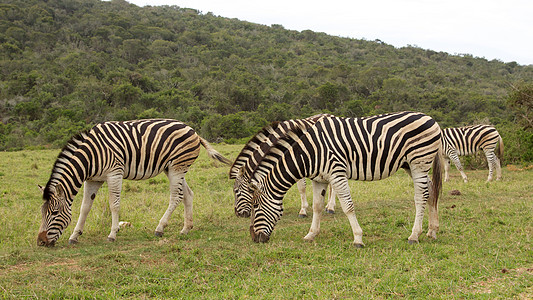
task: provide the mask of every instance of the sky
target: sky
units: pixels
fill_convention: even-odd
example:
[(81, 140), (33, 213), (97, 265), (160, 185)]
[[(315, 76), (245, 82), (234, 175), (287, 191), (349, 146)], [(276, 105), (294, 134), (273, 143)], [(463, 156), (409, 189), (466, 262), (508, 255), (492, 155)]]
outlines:
[(454, 54), (467, 54), (491, 60), (495, 59), (505, 62), (516, 62), (522, 65), (533, 65), (533, 0), (351, 0), (232, 0), (126, 0), (138, 6), (175, 5), (184, 8), (193, 8), (204, 14), (211, 13), (217, 16), (232, 18), (265, 25), (279, 24), (287, 29), (300, 31), (307, 30), (326, 33), (335, 36), (372, 40), (378, 39), (385, 43), (398, 47), (411, 46)]

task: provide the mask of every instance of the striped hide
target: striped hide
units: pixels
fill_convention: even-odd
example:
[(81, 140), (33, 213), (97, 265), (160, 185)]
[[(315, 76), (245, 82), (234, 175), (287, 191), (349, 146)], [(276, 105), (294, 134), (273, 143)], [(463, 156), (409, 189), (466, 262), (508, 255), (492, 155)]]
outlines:
[[(437, 203), (441, 187), (441, 131), (439, 125), (430, 117), (421, 113), (411, 112), (401, 112), (363, 118), (349, 118), (327, 117), (321, 119), (306, 131), (278, 141), (264, 156), (250, 175), (250, 184), (254, 192), (252, 200), (252, 222), (250, 228), (251, 237), (256, 242), (267, 242), (276, 224), (283, 212), (282, 200), (288, 189), (298, 180), (307, 177), (314, 182), (313, 195), (324, 195), (328, 182), (337, 194), (342, 208), (350, 223), (354, 238), (353, 244), (358, 247), (363, 247), (362, 230), (357, 221), (348, 183), (349, 179), (368, 181), (380, 180), (389, 177), (402, 167), (413, 179), (416, 214), (409, 243), (417, 243), (422, 231), (422, 223), (426, 204), (429, 199), (429, 229), (427, 235), (435, 239), (439, 227)], [(313, 197), (313, 218), (310, 230), (304, 239), (313, 240), (319, 232), (321, 214), (323, 207), (323, 197)], [(433, 168), (432, 181), (427, 173)]]
[[(486, 157), (489, 169), (488, 182), (492, 181), (494, 170), (496, 170), (496, 180), (501, 180), (501, 170), (500, 159), (503, 159), (503, 154), (504, 148), (503, 141), (497, 130), (493, 126), (487, 125), (476, 125), (464, 127), (443, 129), (442, 134), (442, 140), (444, 152), (445, 166), (445, 181), (449, 181), (449, 169), (450, 161), (452, 161), (460, 172), (465, 184), (468, 180), (467, 176), (459, 159), (459, 156), (466, 156), (475, 154), (479, 150), (483, 151)], [(495, 153), (496, 148), (498, 151)]]
[[(325, 114), (319, 114), (303, 119), (297, 119), (280, 122), (274, 122), (262, 129), (247, 142), (235, 160), (230, 169), (229, 178), (235, 180), (233, 189), (235, 198), (234, 211), (237, 216), (246, 218), (250, 216), (251, 208), (252, 191), (248, 187), (248, 176), (256, 166), (258, 161), (261, 160), (266, 151), (281, 138), (286, 137), (289, 132), (297, 131), (304, 131), (310, 127), (323, 117), (330, 117), (333, 115)], [(301, 206), (299, 213), (299, 217), (306, 217), (308, 205), (306, 194), (306, 183), (304, 177), (297, 182), (298, 190), (300, 194)], [(330, 196), (327, 207), (327, 212), (334, 213), (335, 201), (335, 195), (330, 192)]]
[(76, 243), (83, 230), (86, 219), (95, 198), (96, 193), (103, 183), (107, 182), (109, 190), (109, 203), (112, 216), (111, 231), (107, 239), (114, 242), (119, 226), (119, 218), (120, 196), (123, 179), (140, 180), (151, 178), (163, 172), (168, 176), (170, 184), (170, 199), (168, 208), (158, 224), (155, 234), (161, 236), (172, 214), (179, 202), (184, 201), (184, 226), (181, 232), (186, 234), (192, 227), (192, 206), (193, 194), (184, 177), (189, 168), (199, 155), (200, 145), (205, 147), (210, 157), (228, 165), (232, 163), (215, 150), (191, 128), (185, 124), (174, 120), (162, 119), (151, 119), (120, 122), (108, 122), (97, 124), (90, 130), (73, 137), (61, 151), (53, 167), (50, 179), (42, 190), (44, 202), (42, 206), (42, 220), (38, 236), (38, 245), (53, 246), (71, 221), (73, 200), (84, 183), (84, 191), (80, 213), (76, 227), (69, 239), (69, 243)]

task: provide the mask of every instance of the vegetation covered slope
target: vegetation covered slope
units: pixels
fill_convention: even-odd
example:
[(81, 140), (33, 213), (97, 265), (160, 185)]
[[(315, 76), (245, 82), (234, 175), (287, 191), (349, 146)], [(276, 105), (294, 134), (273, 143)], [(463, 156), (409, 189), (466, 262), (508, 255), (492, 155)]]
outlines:
[(506, 106), (512, 84), (533, 82), (533, 67), (464, 55), (453, 55), (410, 46), (399, 49), (381, 42), (337, 37), (310, 31), (299, 32), (284, 29), (281, 25), (265, 26), (173, 6), (139, 7), (121, 0), (104, 1), (92, 0), (3, 0), (0, 8), (0, 150), (42, 145), (60, 146), (73, 134), (100, 121), (156, 117), (174, 118), (186, 122), (207, 138), (231, 140), (245, 138), (270, 121), (303, 117), (320, 112), (328, 112), (343, 116), (360, 116), (400, 110), (416, 110), (431, 114), (443, 127), (463, 125), (481, 121), (497, 125), (514, 124), (516, 114)]

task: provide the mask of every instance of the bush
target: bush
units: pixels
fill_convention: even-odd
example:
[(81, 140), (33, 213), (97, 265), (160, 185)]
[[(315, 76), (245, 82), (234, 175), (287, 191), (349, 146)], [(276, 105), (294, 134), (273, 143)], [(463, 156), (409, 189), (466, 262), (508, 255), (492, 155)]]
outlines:
[(533, 131), (527, 130), (514, 123), (506, 123), (498, 126), (497, 128), (504, 142), (504, 162), (501, 164), (514, 164), (524, 162), (533, 162)]
[(212, 115), (204, 119), (202, 123), (201, 134), (204, 138), (213, 141), (221, 141), (219, 140), (229, 141), (229, 139), (240, 139), (252, 136), (264, 126), (269, 123), (256, 112), (239, 112), (237, 113), (223, 116), (219, 114)]
[(55, 146), (60, 147), (66, 144), (67, 141), (73, 136), (88, 128), (89, 126), (83, 122), (79, 121), (77, 122), (70, 119), (64, 116), (60, 116), (55, 122), (48, 124), (42, 128), (40, 133), (44, 136), (47, 142), (51, 143)]

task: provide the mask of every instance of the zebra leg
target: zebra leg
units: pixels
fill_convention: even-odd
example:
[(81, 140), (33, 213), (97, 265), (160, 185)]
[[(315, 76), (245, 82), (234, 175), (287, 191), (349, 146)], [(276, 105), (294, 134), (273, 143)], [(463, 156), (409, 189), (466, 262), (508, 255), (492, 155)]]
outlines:
[(348, 183), (348, 179), (345, 177), (339, 177), (330, 182), (332, 188), (337, 194), (342, 208), (349, 221), (354, 236), (354, 240), (353, 245), (358, 248), (362, 248), (365, 246), (362, 240), (362, 236), (363, 232), (357, 220), (354, 210), (353, 203)]
[(495, 159), (496, 175), (496, 179), (497, 181), (501, 180), (502, 175), (501, 164), (500, 160), (495, 154)]
[(329, 195), (328, 202), (326, 206), (326, 212), (330, 214), (334, 214), (335, 212), (335, 203), (336, 195), (335, 191), (331, 188), (331, 184), (329, 187)]
[(110, 234), (108, 236), (108, 241), (114, 242), (116, 239), (116, 235), (119, 230), (119, 221), (120, 199), (120, 195), (122, 186), (123, 174), (119, 174), (117, 175), (108, 176), (107, 180), (109, 191), (109, 204), (112, 217), (112, 222)]
[(464, 182), (467, 183), (468, 181), (467, 176), (463, 169), (463, 167), (460, 161), (457, 153), (455, 153), (449, 157), (452, 160), (456, 167), (459, 171), (460, 172)]
[[(164, 229), (168, 224), (171, 216), (173, 212), (176, 208), (179, 203), (183, 200), (184, 196), (183, 186), (185, 181), (184, 177), (185, 173), (174, 170), (170, 167), (167, 175), (169, 179), (170, 185), (170, 196), (169, 205), (166, 211), (160, 221), (155, 231), (155, 235), (160, 237), (163, 235)], [(185, 213), (187, 213), (188, 208), (185, 208)], [(190, 203), (192, 204), (192, 199)], [(184, 222), (188, 222), (187, 220)], [(192, 211), (192, 205), (191, 209)], [(192, 223), (192, 217), (191, 220)]]
[[(409, 244), (413, 244), (418, 243), (418, 239), (422, 232), (423, 231), (422, 227), (425, 207), (429, 197), (429, 190), (428, 186), (430, 181), (428, 177), (427, 173), (414, 172), (412, 169), (412, 177), (414, 185), (415, 216), (415, 219), (411, 234), (408, 239)], [(431, 213), (429, 218), (432, 218)], [(433, 225), (435, 225), (433, 221)]]
[(427, 236), (434, 239), (437, 239), (437, 233), (439, 229), (438, 207), (438, 204), (434, 201), (436, 200), (431, 198), (433, 194), (432, 192), (433, 188), (433, 185), (431, 180), (429, 180), (428, 185), (428, 189), (429, 195), (428, 199), (429, 203), (428, 209), (429, 207), (429, 215), (428, 220), (429, 222)]
[(90, 211), (96, 195), (96, 193), (101, 186), (102, 186), (103, 182), (97, 181), (86, 181), (84, 184), (84, 191), (83, 198), (80, 210), (80, 214), (77, 223), (73, 232), (69, 239), (69, 244), (76, 244), (78, 241), (78, 236), (82, 235), (84, 226), (88, 215)]
[[(497, 161), (498, 159), (492, 149), (488, 149), (490, 150), (485, 150), (484, 153), (486, 157), (488, 164), (489, 170), (489, 174), (487, 179), (487, 183), (488, 182), (492, 181), (493, 177), (494, 169), (500, 169), (498, 168), (497, 167)], [(500, 171), (500, 178), (501, 176), (501, 169)]]
[(303, 218), (307, 217), (308, 201), (307, 203), (306, 192), (306, 183), (305, 178), (303, 178), (297, 181), (297, 187), (300, 194), (301, 200), (301, 208), (299, 212), (299, 216), (297, 217)]
[[(439, 229), (438, 208), (438, 204), (436, 203), (433, 205), (434, 202), (430, 201), (429, 210), (429, 227), (428, 231), (427, 236), (432, 238), (435, 239), (437, 238), (436, 233), (437, 233)], [(434, 200), (429, 198), (432, 194), (432, 181), (431, 181), (428, 176), (428, 184), (427, 182), (428, 190), (428, 200)], [(413, 181), (413, 176), (410, 169), (408, 168), (403, 168), (410, 177)], [(414, 242), (409, 242), (412, 243), (416, 243)], [(449, 164), (449, 159), (448, 162)], [(415, 202), (416, 204), (416, 199)]]
[(450, 159), (447, 157), (445, 157), (444, 160), (444, 171), (445, 175), (444, 177), (444, 181), (447, 182), (449, 181), (449, 175), (450, 163)]
[(182, 230), (179, 232), (182, 234), (187, 234), (193, 227), (193, 200), (194, 194), (193, 192), (188, 185), (185, 179), (183, 180), (184, 186), (184, 195), (183, 199), (184, 207), (184, 226)]
[(324, 200), (326, 192), (327, 183), (313, 181), (313, 212), (312, 223), (310, 229), (308, 233), (304, 238), (304, 240), (311, 241), (319, 234), (320, 228), (320, 221), (322, 213), (324, 206)]

